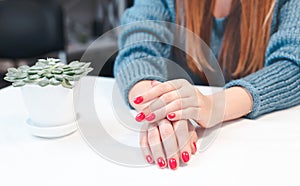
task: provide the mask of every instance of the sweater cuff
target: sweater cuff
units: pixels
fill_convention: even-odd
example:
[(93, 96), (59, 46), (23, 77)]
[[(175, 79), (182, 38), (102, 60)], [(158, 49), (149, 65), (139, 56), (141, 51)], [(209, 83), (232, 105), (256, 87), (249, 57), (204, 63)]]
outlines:
[(299, 85), (300, 81), (300, 71), (298, 66), (292, 62), (288, 61), (282, 61), (273, 64), (264, 68), (257, 72), (238, 80), (234, 80), (225, 85), (225, 88), (229, 88), (235, 86), (240, 86), (248, 90), (252, 96), (253, 100), (253, 106), (252, 111), (245, 117), (253, 119), (263, 114), (278, 110), (284, 109), (299, 104), (300, 100), (299, 95), (300, 89)]

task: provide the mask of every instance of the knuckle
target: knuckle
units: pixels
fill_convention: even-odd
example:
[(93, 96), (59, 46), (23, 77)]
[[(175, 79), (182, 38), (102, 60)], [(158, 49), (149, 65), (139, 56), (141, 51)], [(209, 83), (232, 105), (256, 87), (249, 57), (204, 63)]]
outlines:
[(174, 109), (178, 110), (182, 109), (182, 104), (183, 106), (182, 101), (183, 100), (179, 99), (175, 101), (174, 100), (174, 104), (173, 102)]
[(171, 98), (169, 95), (165, 94), (163, 95), (159, 98), (164, 104), (165, 104), (169, 102), (170, 102)]
[(176, 99), (177, 97), (177, 93), (175, 92), (170, 92), (172, 93), (162, 95), (160, 98), (165, 104), (169, 103)]
[(149, 144), (152, 144), (156, 142), (158, 137), (157, 133), (155, 132), (157, 131), (149, 131), (148, 134), (148, 138)]
[(180, 79), (181, 84), (184, 85), (188, 85), (190, 83), (185, 79)]
[(173, 130), (171, 126), (169, 125), (161, 125), (160, 128), (161, 139), (162, 138), (164, 139), (167, 138), (173, 134)]
[(197, 120), (201, 119), (199, 117), (199, 113), (198, 109), (194, 108), (190, 109), (189, 111), (192, 117), (197, 119)]
[[(177, 139), (179, 139), (179, 142), (182, 138), (183, 137), (185, 136), (186, 138), (186, 134), (187, 130), (186, 132), (182, 127), (177, 127), (179, 128), (175, 129), (175, 132), (177, 136), (181, 136), (182, 137)], [(185, 138), (184, 140), (186, 140)]]
[(169, 83), (166, 82), (166, 83), (161, 84), (161, 86), (159, 86), (159, 90), (161, 93), (164, 92), (169, 89), (169, 85), (170, 87)]

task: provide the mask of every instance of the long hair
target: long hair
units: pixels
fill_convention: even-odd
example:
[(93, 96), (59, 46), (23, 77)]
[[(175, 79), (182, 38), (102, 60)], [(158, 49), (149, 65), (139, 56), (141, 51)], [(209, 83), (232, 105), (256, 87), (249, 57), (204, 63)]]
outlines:
[[(243, 77), (260, 69), (263, 68), (266, 49), (270, 36), (270, 31), (273, 8), (274, 10), (275, 0), (233, 0), (230, 13), (227, 18), (226, 25), (218, 58), (221, 68), (226, 70), (231, 76), (231, 78), (236, 78)], [(210, 45), (211, 34), (213, 23), (213, 12), (215, 5), (215, 0), (177, 0), (176, 7), (177, 23), (182, 24), (195, 34), (195, 35), (200, 37), (206, 44)], [(203, 68), (211, 69), (212, 70), (208, 61), (203, 53), (201, 45), (192, 35), (186, 34), (186, 50), (192, 55), (186, 55), (188, 65), (191, 70), (201, 75)]]

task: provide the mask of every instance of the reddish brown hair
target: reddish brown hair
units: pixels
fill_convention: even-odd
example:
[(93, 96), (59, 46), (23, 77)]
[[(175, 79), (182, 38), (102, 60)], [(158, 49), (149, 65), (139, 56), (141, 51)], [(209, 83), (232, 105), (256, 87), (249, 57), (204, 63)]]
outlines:
[[(221, 68), (226, 69), (233, 79), (245, 76), (262, 68), (264, 64), (264, 58), (266, 49), (270, 35), (271, 15), (273, 11), (275, 0), (232, 0), (231, 11), (227, 18), (227, 21), (222, 44), (218, 58)], [(181, 25), (181, 17), (184, 17), (184, 26), (191, 31), (209, 45), (213, 22), (213, 12), (215, 5), (215, 0), (177, 0), (177, 23)], [(203, 54), (203, 49), (200, 44), (192, 35), (188, 34), (186, 36), (186, 49), (190, 55), (186, 55), (188, 65), (194, 72), (202, 74), (203, 67), (209, 69), (211, 68), (208, 61)], [(184, 10), (184, 15), (182, 15), (182, 10)]]

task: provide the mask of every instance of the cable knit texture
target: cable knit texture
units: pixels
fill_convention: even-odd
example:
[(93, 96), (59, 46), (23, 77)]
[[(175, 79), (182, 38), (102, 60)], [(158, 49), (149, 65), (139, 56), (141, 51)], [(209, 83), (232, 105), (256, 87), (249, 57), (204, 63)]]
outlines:
[[(243, 78), (231, 81), (225, 85), (225, 89), (235, 86), (241, 86), (247, 89), (252, 95), (254, 105), (251, 113), (246, 116), (249, 118), (255, 118), (266, 113), (291, 107), (300, 104), (300, 4), (300, 0), (277, 0), (275, 5), (271, 27), (271, 35), (269, 43), (267, 47), (265, 58), (265, 67), (257, 72)], [(131, 25), (124, 27), (119, 37), (119, 53), (115, 61), (114, 74), (121, 90), (126, 98), (130, 89), (136, 82), (146, 79), (153, 79), (163, 81), (167, 81), (167, 68), (165, 62), (170, 56), (171, 46), (163, 43), (172, 43), (174, 35), (174, 30), (158, 21), (175, 22), (175, 9), (174, 0), (154, 0), (150, 1), (140, 0), (136, 0), (134, 6), (125, 12), (122, 21), (123, 26), (131, 22)], [(138, 21), (151, 20), (155, 22), (138, 22)], [(213, 41), (210, 43), (215, 44), (220, 43)], [(213, 48), (220, 48), (217, 46), (210, 46)], [(220, 40), (221, 38), (214, 37), (212, 38)]]

